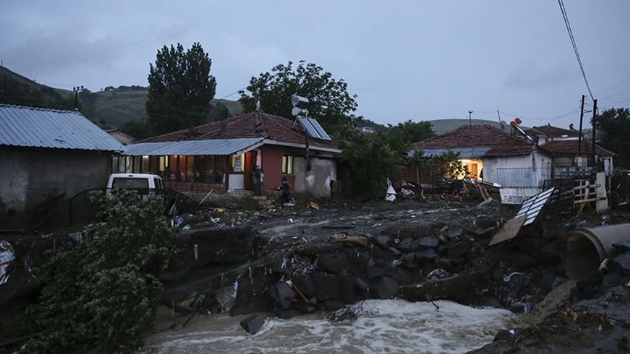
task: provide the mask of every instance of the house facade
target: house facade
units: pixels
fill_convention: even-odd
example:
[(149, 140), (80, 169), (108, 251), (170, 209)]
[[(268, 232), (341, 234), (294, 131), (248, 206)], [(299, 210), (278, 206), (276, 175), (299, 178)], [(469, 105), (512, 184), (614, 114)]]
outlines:
[(468, 177), (500, 184), (502, 202), (508, 204), (520, 204), (524, 200), (542, 191), (546, 184), (555, 178), (572, 177), (581, 167), (588, 168), (587, 162), (594, 146), (602, 169), (605, 161), (612, 168), (612, 159), (613, 153), (589, 142), (583, 141), (576, 132), (553, 127), (540, 127), (533, 130), (523, 130), (514, 128), (509, 132), (487, 125), (463, 126), (451, 132), (414, 144), (409, 154), (409, 158), (417, 151), (423, 151), (425, 157), (438, 156), (449, 150), (460, 154), (460, 161), (469, 171)]
[(412, 156), (417, 151), (422, 151), (425, 157), (436, 157), (449, 151), (459, 153), (459, 160), (468, 170), (469, 176), (454, 176), (459, 178), (468, 177), (501, 185), (502, 203), (518, 204), (523, 200), (541, 191), (545, 180), (551, 179), (551, 167), (552, 159), (547, 152), (537, 149), (535, 144), (530, 140), (507, 133), (500, 129), (487, 125), (471, 125), (462, 127), (442, 135), (414, 144), (408, 156)]
[(123, 145), (77, 111), (66, 111), (7, 105), (0, 105), (0, 163), (3, 167), (3, 172), (0, 176), (0, 228), (21, 227), (29, 223), (34, 210), (53, 199), (62, 197), (70, 198), (86, 190), (105, 187), (110, 169), (111, 155), (119, 153), (123, 150)]
[(341, 152), (314, 119), (289, 119), (260, 112), (252, 112), (224, 120), (149, 138), (127, 146), (121, 157), (114, 157), (112, 166), (115, 172), (148, 172), (162, 175), (167, 186), (184, 193), (225, 193), (232, 190), (254, 191), (254, 170), (261, 170), (264, 174), (262, 191), (273, 191), (286, 177), (294, 192), (307, 194), (316, 197), (330, 197), (332, 181), (337, 179), (336, 158)]

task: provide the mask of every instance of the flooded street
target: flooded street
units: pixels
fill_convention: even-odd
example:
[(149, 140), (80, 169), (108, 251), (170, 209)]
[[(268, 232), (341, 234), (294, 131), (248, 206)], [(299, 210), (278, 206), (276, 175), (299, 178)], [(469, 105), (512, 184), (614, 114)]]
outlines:
[(356, 320), (337, 321), (326, 318), (321, 314), (299, 316), (288, 320), (268, 318), (259, 332), (253, 335), (246, 332), (238, 323), (247, 315), (230, 317), (223, 315), (196, 315), (185, 327), (181, 326), (190, 317), (178, 315), (175, 319), (165, 308), (159, 315), (157, 328), (167, 328), (175, 321), (175, 327), (152, 334), (146, 340), (146, 346), (138, 353), (200, 353), (204, 352), (221, 353), (415, 353), (463, 353), (480, 347), (492, 341), (497, 331), (510, 327), (518, 317), (507, 310), (491, 308), (482, 309), (465, 306), (449, 301), (423, 302), (410, 302), (402, 300), (368, 300), (353, 305), (359, 315)]

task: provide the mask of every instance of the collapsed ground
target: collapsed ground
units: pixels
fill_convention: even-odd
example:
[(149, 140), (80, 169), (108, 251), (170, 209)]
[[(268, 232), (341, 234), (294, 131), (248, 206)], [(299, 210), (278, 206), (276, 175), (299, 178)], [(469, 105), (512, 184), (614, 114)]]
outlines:
[[(256, 210), (211, 208), (184, 215), (176, 221), (184, 230), (180, 241), (182, 250), (162, 278), (165, 283), (164, 302), (176, 305), (179, 311), (203, 310), (236, 314), (261, 313), (287, 318), (312, 311), (343, 309), (345, 305), (367, 298), (403, 298), (412, 301), (452, 300), (466, 305), (502, 307), (528, 314), (521, 328), (509, 329), (497, 335), (497, 340), (478, 352), (554, 352), (616, 348), (627, 349), (628, 312), (627, 305), (630, 298), (626, 270), (622, 267), (611, 267), (600, 280), (578, 290), (574, 282), (567, 279), (562, 265), (561, 250), (567, 235), (574, 228), (601, 224), (628, 222), (627, 213), (614, 210), (604, 215), (590, 214), (574, 217), (572, 209), (555, 216), (543, 216), (539, 222), (521, 231), (515, 239), (489, 247), (488, 243), (504, 222), (513, 216), (517, 209), (495, 202), (463, 201), (451, 196), (433, 198), (428, 201), (409, 200), (352, 206), (329, 202), (312, 203), (302, 202), (293, 207)], [(39, 235), (39, 242), (24, 237), (11, 240), (19, 256), (36, 262), (42, 247), (71, 247), (73, 240), (64, 234)], [(33, 299), (32, 292), (24, 296), (11, 298), (3, 303), (5, 317)], [(14, 286), (33, 286), (32, 277), (15, 275)], [(5, 341), (20, 335), (4, 325)], [(5, 296), (10, 287), (0, 286)]]

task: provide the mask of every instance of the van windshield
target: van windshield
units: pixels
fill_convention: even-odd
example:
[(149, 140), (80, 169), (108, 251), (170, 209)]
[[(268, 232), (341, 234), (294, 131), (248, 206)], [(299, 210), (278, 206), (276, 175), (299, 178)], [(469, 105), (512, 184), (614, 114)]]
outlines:
[(112, 182), (112, 189), (149, 189), (149, 180), (145, 178), (141, 178), (119, 177), (115, 177)]

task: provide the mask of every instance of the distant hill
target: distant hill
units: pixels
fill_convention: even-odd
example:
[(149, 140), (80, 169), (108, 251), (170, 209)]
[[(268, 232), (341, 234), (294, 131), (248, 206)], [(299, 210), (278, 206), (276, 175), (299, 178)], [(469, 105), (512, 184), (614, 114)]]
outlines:
[[(87, 88), (78, 93), (78, 103), (80, 111), (87, 117), (104, 128), (121, 128), (128, 123), (143, 123), (146, 117), (145, 105), (148, 95), (148, 88), (140, 86), (120, 86), (116, 88), (109, 86), (104, 90), (97, 92), (91, 92)], [(73, 91), (54, 88), (38, 83), (4, 67), (0, 66), (0, 103), (12, 104), (45, 108), (73, 110), (75, 106), (74, 100), (75, 96)], [(225, 106), (232, 116), (242, 112), (241, 104), (237, 101), (216, 99), (212, 101), (214, 108), (210, 111), (210, 116), (217, 115), (221, 105)]]
[(38, 83), (14, 72), (0, 65), (0, 103), (55, 109), (67, 109), (69, 110), (74, 108), (74, 96), (72, 91), (57, 89), (44, 85)]
[(466, 126), (470, 124), (475, 125), (479, 125), (483, 124), (492, 126), (500, 129), (501, 127), (498, 121), (494, 121), (477, 119), (467, 120), (469, 119), (440, 119), (434, 120), (427, 121), (432, 124), (432, 128), (437, 135), (441, 135), (448, 132), (456, 129), (462, 126)]

